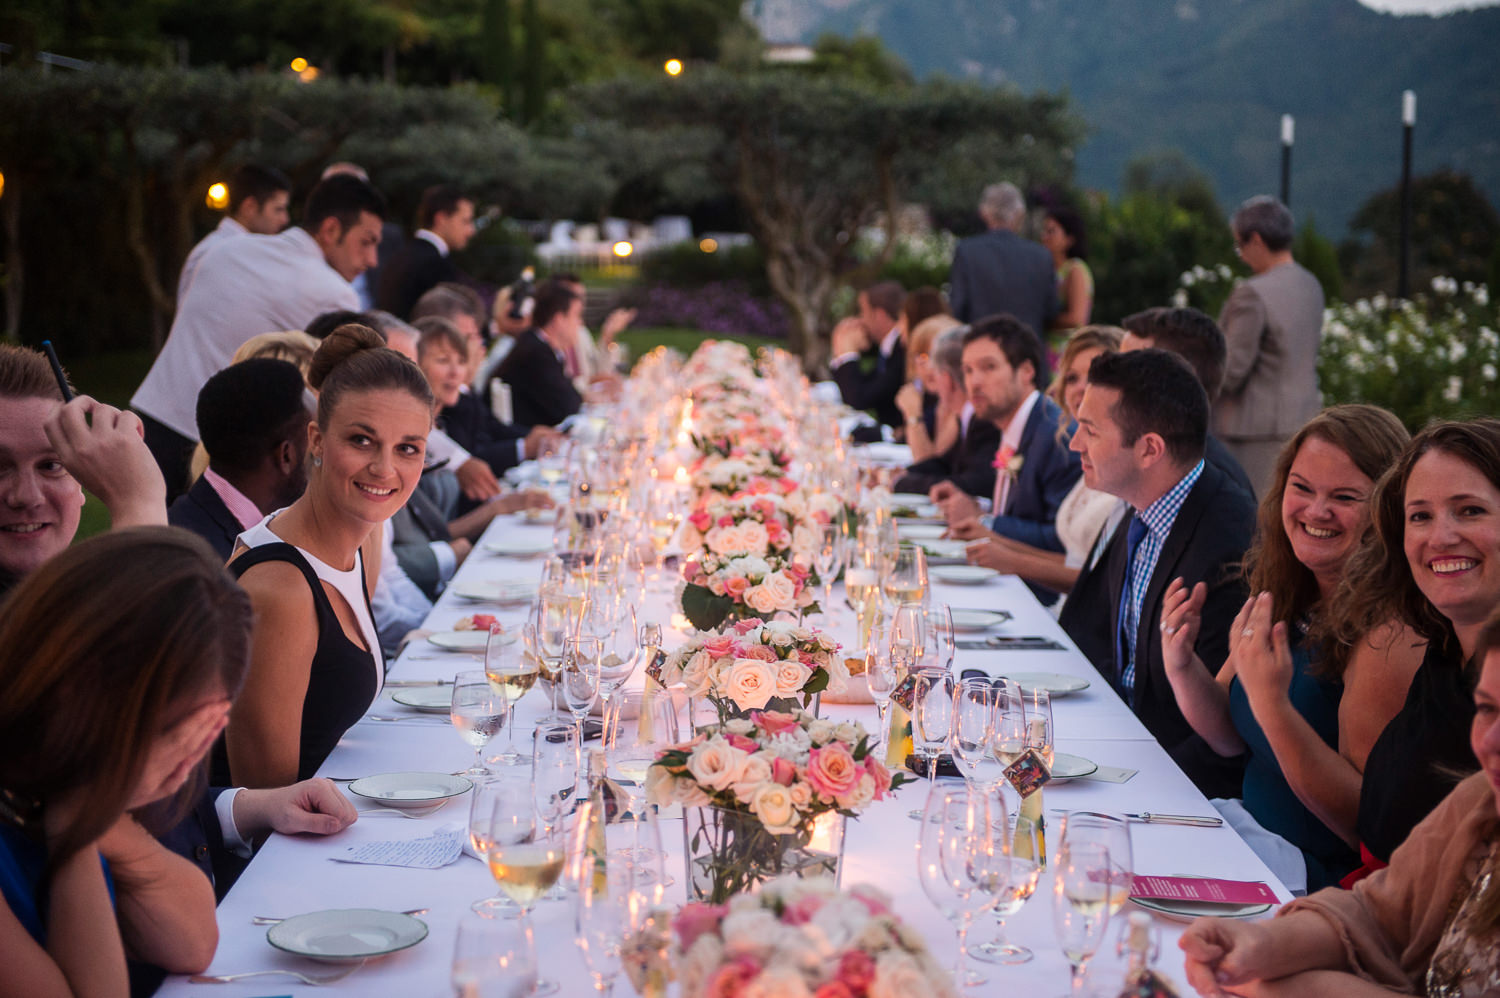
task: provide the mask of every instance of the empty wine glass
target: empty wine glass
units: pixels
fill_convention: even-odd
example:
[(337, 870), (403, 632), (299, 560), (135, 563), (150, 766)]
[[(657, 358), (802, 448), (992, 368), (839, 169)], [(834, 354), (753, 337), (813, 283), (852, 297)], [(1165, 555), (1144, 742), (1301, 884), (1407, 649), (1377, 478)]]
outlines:
[(836, 570), (842, 561), (843, 553), (843, 534), (841, 525), (837, 521), (818, 525), (818, 545), (815, 550), (814, 565), (823, 584), (824, 595), (822, 609), (826, 622), (831, 626), (836, 620), (831, 594)]
[(1027, 947), (1007, 941), (1004, 925), (1006, 918), (1016, 913), (1034, 893), (1039, 879), (1042, 841), (1035, 824), (1029, 818), (1016, 816), (1010, 835), (1010, 861), (1008, 877), (994, 907), (996, 928), (994, 938), (971, 947), (971, 955), (980, 961), (1012, 965), (1028, 962), (1035, 956)]
[(877, 622), (870, 629), (864, 648), (866, 684), (877, 707), (879, 722), (877, 736), (880, 745), (885, 746), (889, 742), (888, 717), (892, 694), (906, 675), (905, 670), (892, 659), (887, 641), (887, 629)]
[(626, 605), (620, 620), (608, 636), (604, 638), (601, 657), (599, 694), (602, 705), (601, 713), (608, 724), (612, 703), (618, 690), (633, 674), (639, 663), (639, 635), (634, 607)]
[(500, 729), (506, 717), (506, 706), (504, 698), (493, 690), (484, 671), (462, 671), (455, 675), (450, 704), (450, 719), (461, 736), (475, 751), (474, 763), (463, 773), (469, 776), (483, 776), (487, 774), (482, 762), (483, 750), (490, 740)]
[(955, 686), (950, 739), (950, 750), (955, 763), (969, 783), (991, 786), (1003, 777), (1003, 769), (994, 755), (996, 690), (987, 679), (965, 678)]
[[(490, 628), (485, 655), (485, 674), (493, 690), (504, 699), (507, 716), (513, 717), (516, 704), (535, 683), (538, 677), (539, 663), (517, 646), (513, 636), (506, 634), (498, 624)], [(506, 746), (505, 750), (484, 760), (489, 764), (520, 765), (529, 761), (515, 746), (515, 724), (507, 724)]]
[(956, 644), (950, 606), (946, 603), (939, 606), (927, 608), (924, 613), (924, 667), (951, 671), (956, 653)]
[(601, 639), (596, 636), (580, 633), (568, 637), (565, 643), (565, 653), (559, 680), (564, 699), (576, 722), (580, 740), (584, 739), (584, 720), (594, 706), (598, 697), (600, 682)]
[(571, 811), (576, 796), (581, 757), (577, 730), (571, 723), (541, 723), (533, 731), (532, 784), (537, 814), (548, 828), (553, 827)]
[(920, 603), (908, 602), (897, 605), (892, 616), (889, 632), (890, 656), (905, 672), (915, 672), (921, 667), (925, 646), (925, 620)]
[(1049, 693), (1041, 688), (1023, 692), (1027, 731), (1026, 744), (1037, 751), (1045, 761), (1049, 769), (1053, 767), (1055, 758), (1053, 718)]
[[(945, 673), (923, 671), (914, 674), (912, 728), (914, 751), (919, 760), (925, 762), (928, 780), (935, 782), (938, 759), (950, 736), (953, 717), (953, 699), (950, 677)], [(909, 816), (919, 821), (922, 817), (922, 810), (909, 811)]]
[(467, 914), (461, 918), (458, 926), (451, 968), (451, 983), (457, 998), (524, 998), (534, 993), (538, 978), (538, 962), (532, 929), (528, 921), (499, 921)]
[(1070, 966), (1070, 996), (1083, 995), (1087, 964), (1102, 942), (1110, 914), (1108, 895), (1111, 860), (1107, 848), (1092, 842), (1074, 844), (1063, 840), (1056, 857), (1053, 902), (1054, 927), (1059, 945)]
[(924, 892), (943, 915), (954, 924), (959, 942), (954, 977), (960, 988), (986, 983), (987, 977), (967, 966), (968, 948), (967, 937), (976, 914), (995, 903), (996, 884), (1008, 876), (1008, 859), (995, 840), (1007, 825), (999, 797), (970, 786), (947, 788), (934, 783), (929, 790), (916, 851), (919, 881)]

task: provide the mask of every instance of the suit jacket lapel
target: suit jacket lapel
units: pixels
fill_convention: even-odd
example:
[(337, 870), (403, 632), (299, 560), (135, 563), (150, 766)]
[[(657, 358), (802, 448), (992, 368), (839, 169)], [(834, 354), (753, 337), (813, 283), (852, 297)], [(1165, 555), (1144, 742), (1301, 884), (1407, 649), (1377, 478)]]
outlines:
[(229, 538), (232, 546), (235, 539), (244, 529), (213, 488), (205, 478), (200, 477), (189, 490), (192, 499)]

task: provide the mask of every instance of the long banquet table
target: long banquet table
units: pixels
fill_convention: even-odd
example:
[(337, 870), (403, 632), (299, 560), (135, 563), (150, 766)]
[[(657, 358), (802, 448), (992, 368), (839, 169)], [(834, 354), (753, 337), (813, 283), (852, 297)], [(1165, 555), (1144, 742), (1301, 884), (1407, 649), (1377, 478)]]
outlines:
[[(427, 909), (428, 938), (409, 949), (372, 961), (335, 985), (312, 989), (282, 975), (211, 986), (171, 977), (159, 993), (168, 996), (257, 996), (328, 993), (426, 998), (451, 994), (449, 971), (457, 925), (472, 901), (494, 893), (495, 886), (483, 864), (467, 856), (440, 870), (420, 870), (333, 862), (331, 856), (361, 842), (423, 837), (439, 826), (467, 821), (468, 795), (420, 819), (368, 818), (328, 838), (271, 836), (217, 910), (221, 941), (209, 974), (285, 968), (317, 976), (338, 969), (277, 951), (250, 919), (255, 915), (290, 915), (332, 908)], [(1047, 809), (1213, 815), (1213, 809), (1017, 578), (1001, 577), (981, 586), (932, 585), (932, 603), (1008, 609), (1014, 616), (1005, 633), (1050, 636), (1066, 651), (959, 650), (955, 669), (981, 668), (993, 673), (1043, 671), (1089, 679), (1089, 689), (1054, 701), (1057, 750), (1140, 772), (1124, 784), (1079, 779), (1044, 790)], [(939, 960), (951, 963), (956, 947), (954, 930), (924, 895), (917, 881), (913, 851), (919, 825), (906, 814), (924, 800), (926, 780), (918, 780), (848, 824), (842, 883), (873, 883), (894, 896), (896, 911), (920, 929)], [(370, 707), (373, 714), (411, 716), (397, 723), (365, 719), (350, 729), (326, 762), (319, 775), (348, 778), (398, 771), (454, 771), (466, 768), (474, 754), (441, 715), (419, 714), (391, 701), (389, 689)], [(1286, 902), (1288, 891), (1231, 829), (1132, 823), (1135, 872), (1265, 881)], [(1069, 972), (1053, 935), (1050, 881), (1045, 873), (1035, 895), (1006, 925), (1008, 937), (1036, 952), (1034, 961), (1016, 966), (979, 965), (991, 981), (969, 993), (996, 993), (1015, 987), (1026, 993), (1065, 993)], [(542, 902), (533, 914), (543, 974), (559, 982), (562, 996), (581, 995), (593, 990), (574, 940), (572, 902)], [(460, 570), (455, 581), (536, 580), (542, 562), (503, 557), (487, 551), (485, 543), (547, 540), (551, 528), (524, 524), (519, 516), (497, 517)], [(451, 680), (456, 671), (482, 667), (474, 655), (442, 652), (425, 641), (415, 641), (389, 669), (389, 680)], [(469, 603), (448, 592), (425, 622), (429, 630), (446, 630), (465, 613), (494, 612), (504, 625), (519, 629), (527, 609)], [(681, 818), (661, 821), (667, 869), (676, 878), (667, 900), (683, 900)], [(1100, 986), (1117, 984), (1123, 964), (1115, 951), (1118, 916), (1091, 967)], [(672, 613), (665, 593), (645, 593), (637, 605), (640, 618), (663, 623), (668, 649), (685, 637), (668, 629)], [(1181, 958), (1175, 943), (1185, 925), (1157, 917), (1162, 943), (1159, 965), (1181, 983)], [(546, 709), (545, 697), (532, 692), (518, 706), (518, 745), (529, 745), (530, 721)], [(874, 706), (823, 704), (823, 715), (876, 726)], [(846, 643), (853, 638), (852, 614), (845, 610), (833, 633)], [(970, 940), (987, 939), (989, 915), (980, 915)], [(1055, 830), (1058, 814), (1048, 813), (1049, 826)], [(617, 993), (632, 993), (622, 978)]]

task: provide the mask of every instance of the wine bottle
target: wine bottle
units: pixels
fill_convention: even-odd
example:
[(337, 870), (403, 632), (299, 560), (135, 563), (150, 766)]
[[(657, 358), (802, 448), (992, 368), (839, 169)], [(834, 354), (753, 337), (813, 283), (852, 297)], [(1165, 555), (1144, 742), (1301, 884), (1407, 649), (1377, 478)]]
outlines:
[(530, 317), (534, 303), (535, 275), (534, 267), (526, 266), (519, 277), (511, 286), (511, 299), (508, 317), (513, 320), (522, 320)]
[(581, 820), (585, 828), (583, 835), (583, 867), (580, 871), (580, 883), (583, 877), (592, 877), (592, 890), (602, 892), (607, 889), (607, 847), (605, 826), (608, 820), (605, 785), (606, 759), (603, 749), (590, 749), (588, 764), (588, 789), (587, 802)]

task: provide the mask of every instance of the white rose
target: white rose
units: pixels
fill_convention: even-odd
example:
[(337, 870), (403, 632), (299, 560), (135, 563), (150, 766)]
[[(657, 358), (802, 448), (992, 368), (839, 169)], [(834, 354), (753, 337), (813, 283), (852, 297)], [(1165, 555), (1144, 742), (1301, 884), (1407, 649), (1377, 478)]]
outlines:
[(775, 783), (763, 783), (756, 791), (750, 802), (750, 808), (771, 834), (789, 834), (796, 831), (797, 812), (792, 801), (789, 789)]
[(694, 747), (687, 760), (687, 769), (700, 784), (721, 791), (729, 789), (739, 779), (747, 757), (745, 753), (731, 746), (721, 737), (716, 736)]
[(727, 721), (724, 726), (726, 731), (736, 734), (745, 735), (752, 735), (756, 729), (754, 723), (747, 719), (743, 718), (734, 718)]
[(742, 596), (743, 602), (757, 614), (769, 615), (782, 608), (773, 592), (764, 585), (755, 585), (746, 590)]
[(825, 513), (831, 522), (838, 517), (842, 511), (840, 499), (831, 492), (822, 492), (812, 495), (807, 502), (807, 509), (810, 514)]
[(793, 805), (800, 810), (806, 810), (812, 802), (813, 794), (810, 785), (805, 782), (794, 782), (788, 789)]
[(754, 555), (763, 556), (767, 551), (769, 544), (769, 536), (765, 527), (760, 523), (752, 519), (739, 524), (741, 551)]
[(848, 687), (850, 676), (847, 666), (842, 655), (832, 655), (820, 664), (829, 673), (827, 692), (841, 693)]
[(773, 912), (757, 903), (753, 906), (737, 907), (733, 905), (720, 924), (720, 932), (723, 938), (725, 955), (757, 955), (769, 952), (779, 924), (777, 917)]
[(799, 488), (782, 498), (782, 506), (793, 520), (801, 520), (805, 517), (809, 509), (809, 503)]
[(687, 688), (688, 696), (701, 696), (710, 691), (713, 660), (704, 649), (699, 649), (688, 661), (682, 671), (679, 680)]
[(753, 579), (763, 578), (771, 572), (770, 566), (762, 557), (752, 556), (746, 556), (735, 559), (730, 566), (735, 573)]
[(684, 522), (680, 536), (680, 544), (683, 551), (689, 553), (696, 551), (704, 547), (705, 542), (702, 534), (690, 523)]
[(835, 722), (821, 718), (811, 722), (807, 729), (807, 733), (813, 746), (821, 746), (834, 737)]
[(767, 756), (757, 754), (749, 757), (733, 790), (736, 797), (741, 803), (748, 803), (754, 796), (760, 785), (771, 780), (772, 768)]
[(718, 937), (710, 932), (699, 937), (677, 963), (676, 972), (685, 996), (701, 994), (723, 961), (724, 955), (723, 946)]
[(705, 543), (711, 551), (721, 555), (730, 556), (743, 553), (748, 550), (743, 544), (738, 526), (730, 526), (715, 526), (708, 531), (704, 538)]
[(810, 565), (814, 562), (821, 542), (820, 533), (807, 524), (800, 523), (792, 530), (791, 545), (791, 551), (794, 558), (801, 563)]
[(776, 662), (776, 683), (777, 695), (783, 697), (790, 697), (799, 693), (812, 675), (812, 670), (802, 663), (788, 660)]
[(711, 798), (691, 777), (683, 775), (676, 778), (672, 793), (672, 802), (687, 807), (700, 807), (711, 803)]
[(776, 571), (767, 575), (761, 583), (761, 587), (768, 592), (776, 604), (775, 608), (779, 610), (791, 610), (795, 608), (796, 587), (792, 580), (780, 571)]
[(645, 793), (648, 801), (659, 806), (665, 806), (674, 802), (674, 794), (676, 778), (663, 767), (653, 765), (648, 767), (645, 783)]
[(863, 732), (859, 726), (851, 722), (837, 722), (834, 731), (834, 737), (839, 740), (851, 746), (856, 745), (862, 736)]
[(896, 950), (888, 950), (876, 958), (875, 976), (869, 990), (869, 998), (923, 998), (934, 995), (933, 982), (927, 979), (918, 963), (909, 954)]
[(776, 675), (770, 664), (756, 659), (740, 659), (735, 661), (723, 680), (724, 693), (743, 710), (762, 709), (776, 692)]

